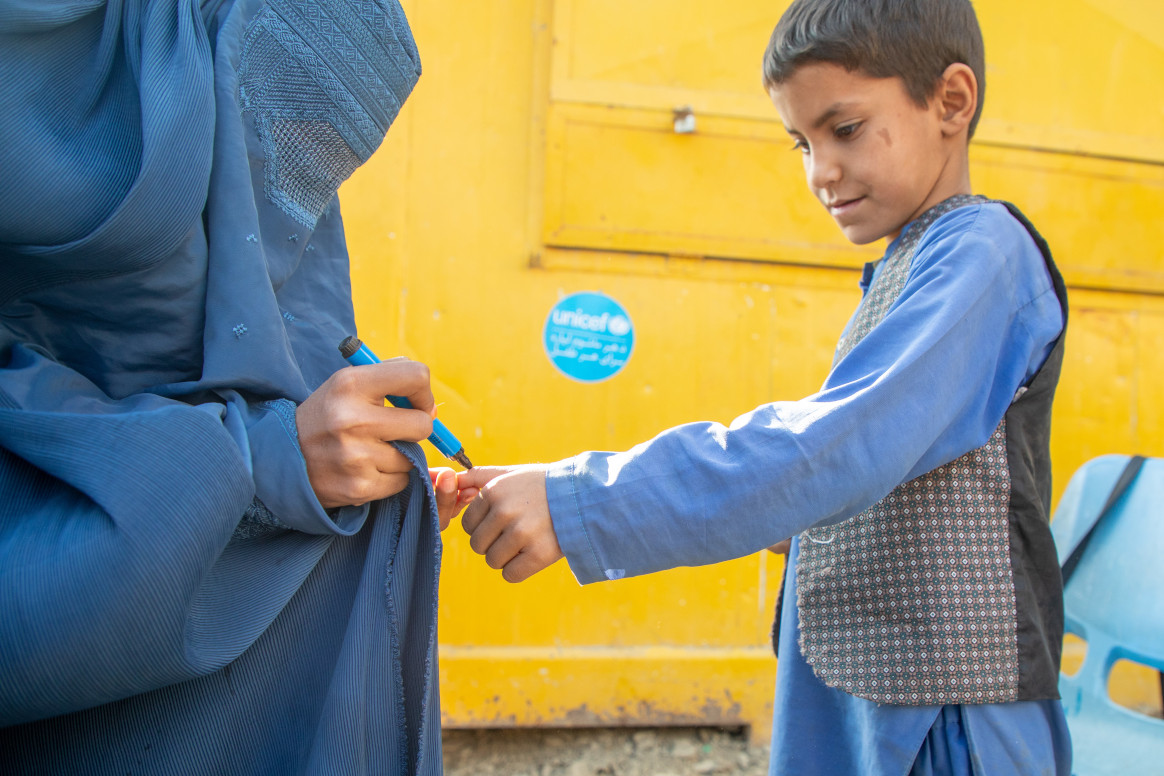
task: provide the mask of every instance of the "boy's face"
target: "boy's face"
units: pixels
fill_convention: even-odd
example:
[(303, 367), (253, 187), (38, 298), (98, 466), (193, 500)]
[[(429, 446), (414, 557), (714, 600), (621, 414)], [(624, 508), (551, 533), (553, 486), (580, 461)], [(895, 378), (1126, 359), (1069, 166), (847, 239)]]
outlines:
[[(900, 78), (876, 78), (829, 63), (809, 63), (798, 68), (788, 80), (770, 89), (770, 96), (797, 148), (801, 151), (809, 187), (827, 209), (851, 243), (866, 244), (882, 238), (894, 239), (906, 224), (946, 198), (959, 193), (969, 193), (969, 180), (943, 119), (940, 101), (932, 100), (927, 107), (920, 107), (909, 97)], [(960, 148), (964, 160), (965, 143)]]

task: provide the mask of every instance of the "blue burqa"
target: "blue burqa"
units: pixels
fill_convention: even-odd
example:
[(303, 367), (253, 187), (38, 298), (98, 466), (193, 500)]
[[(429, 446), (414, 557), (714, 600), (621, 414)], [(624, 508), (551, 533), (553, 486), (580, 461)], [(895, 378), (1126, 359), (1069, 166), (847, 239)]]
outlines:
[(335, 188), (377, 148), (421, 70), (404, 14), (394, 0), (0, 0), (0, 772), (7, 774), (439, 774), (441, 770), (436, 654), (436, 602), (441, 540), (420, 447), (399, 445), (418, 467), (403, 494), (369, 506), (323, 511), (311, 490), (296, 436), (294, 408), (343, 363), (336, 345), (354, 330), (347, 257)]

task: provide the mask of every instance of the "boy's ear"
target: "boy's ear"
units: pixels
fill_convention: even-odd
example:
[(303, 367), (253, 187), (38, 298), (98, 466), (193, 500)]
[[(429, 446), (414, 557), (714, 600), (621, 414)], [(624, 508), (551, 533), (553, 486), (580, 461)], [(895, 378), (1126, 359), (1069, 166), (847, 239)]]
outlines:
[(939, 104), (944, 134), (955, 135), (969, 127), (977, 108), (978, 96), (978, 87), (977, 80), (971, 68), (963, 63), (954, 63), (947, 67), (940, 80), (935, 98)]

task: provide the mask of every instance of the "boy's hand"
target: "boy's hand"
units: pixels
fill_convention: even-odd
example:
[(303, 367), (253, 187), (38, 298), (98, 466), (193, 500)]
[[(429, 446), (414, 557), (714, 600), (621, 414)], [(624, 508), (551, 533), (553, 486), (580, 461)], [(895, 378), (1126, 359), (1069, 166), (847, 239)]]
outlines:
[[(407, 486), (411, 462), (387, 442), (398, 440), (420, 441), (431, 435), (434, 403), (430, 387), (428, 369), (423, 364), (405, 359), (395, 359), (372, 365), (349, 367), (337, 371), (298, 407), (296, 417), (300, 445), (311, 485), (322, 506), (327, 509), (364, 503), (396, 494)], [(386, 394), (405, 396), (412, 404), (414, 409), (403, 409), (384, 405)]]
[(429, 468), (429, 473), (436, 496), (436, 502), (440, 523), (440, 530), (444, 531), (448, 526), (452, 518), (462, 510), (477, 494), (477, 489), (473, 488), (466, 491), (458, 490), (458, 475), (453, 469), (444, 467)]
[(537, 465), (517, 467), (475, 467), (456, 476), (461, 494), (474, 487), (481, 490), (466, 510), (461, 524), (470, 536), (470, 546), (476, 553), (484, 555), (490, 568), (501, 569), (503, 578), (510, 582), (520, 582), (564, 557), (551, 522), (545, 486), (545, 467)]

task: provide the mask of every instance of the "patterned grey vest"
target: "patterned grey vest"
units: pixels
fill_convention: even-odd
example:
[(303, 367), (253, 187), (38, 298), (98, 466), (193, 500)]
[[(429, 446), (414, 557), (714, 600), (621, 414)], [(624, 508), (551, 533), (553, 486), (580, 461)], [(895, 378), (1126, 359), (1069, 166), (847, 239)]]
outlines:
[[(1019, 393), (986, 445), (902, 485), (858, 516), (839, 524), (807, 531), (801, 537), (797, 577), (801, 651), (817, 676), (829, 686), (877, 702), (907, 705), (1002, 702), (1056, 697), (1062, 620), (1060, 570), (1048, 526), (1050, 494), (1049, 424), (1051, 403), (1062, 360), (1062, 335), (1039, 373)], [(870, 287), (836, 353), (839, 360), (881, 321), (903, 289), (919, 239), (938, 217), (960, 206), (987, 201), (982, 197), (954, 196), (926, 212), (911, 226)], [(1066, 293), (1043, 240), (1015, 207), (1006, 205), (1033, 236), (1045, 258), (1066, 317)]]

